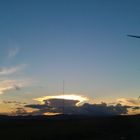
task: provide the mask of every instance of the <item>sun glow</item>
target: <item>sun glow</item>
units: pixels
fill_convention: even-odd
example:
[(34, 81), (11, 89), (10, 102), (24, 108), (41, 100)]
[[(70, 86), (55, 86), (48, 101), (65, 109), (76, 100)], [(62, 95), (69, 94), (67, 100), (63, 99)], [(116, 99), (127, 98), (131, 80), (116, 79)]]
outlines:
[(44, 115), (49, 116), (53, 116), (63, 114), (61, 113), (55, 113), (51, 112), (47, 112), (45, 113), (44, 114)]
[(76, 95), (58, 95), (54, 96), (46, 96), (38, 98), (33, 99), (40, 102), (43, 104), (44, 104), (44, 101), (51, 99), (62, 99), (69, 100), (73, 100), (80, 101), (75, 105), (78, 105), (82, 103), (83, 102), (87, 101), (89, 99), (87, 98), (82, 96)]

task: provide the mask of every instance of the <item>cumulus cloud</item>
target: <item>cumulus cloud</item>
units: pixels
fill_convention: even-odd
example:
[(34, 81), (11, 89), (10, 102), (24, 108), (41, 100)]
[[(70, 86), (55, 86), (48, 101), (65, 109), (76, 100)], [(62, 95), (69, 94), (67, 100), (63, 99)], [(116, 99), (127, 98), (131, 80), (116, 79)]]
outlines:
[(2, 94), (7, 91), (9, 90), (16, 89), (14, 90), (19, 90), (20, 88), (25, 86), (27, 84), (23, 81), (15, 80), (5, 80), (1, 82), (0, 83), (0, 94)]
[(8, 51), (8, 58), (10, 59), (16, 56), (19, 52), (19, 47), (15, 46), (16, 47), (10, 47)]
[(110, 106), (105, 103), (100, 103), (102, 104), (84, 104), (82, 107), (83, 109), (89, 111), (87, 112), (91, 114), (89, 115), (100, 115), (98, 116), (102, 115), (106, 116), (107, 115), (118, 115), (127, 114), (128, 112), (128, 110), (126, 110), (130, 107), (126, 106), (122, 106), (121, 104), (114, 105), (114, 106), (112, 105)]
[(10, 67), (6, 68), (7, 67), (1, 67), (0, 70), (0, 75), (8, 75), (13, 74), (25, 68), (26, 66), (24, 63), (23, 65), (19, 65), (14, 67)]
[(128, 106), (124, 106), (120, 104), (112, 105), (108, 105), (105, 103), (97, 104), (93, 104), (85, 103), (82, 105), (78, 106), (76, 105), (78, 101), (79, 100), (65, 99), (61, 99), (55, 98), (53, 99), (48, 99), (44, 100), (44, 104), (33, 104), (25, 105), (25, 107), (33, 108), (34, 109), (38, 109), (35, 111), (31, 113), (34, 115), (43, 115), (49, 113), (57, 113), (61, 114), (61, 113), (77, 115), (81, 115), (98, 116), (105, 116), (116, 115), (127, 114), (128, 112)]

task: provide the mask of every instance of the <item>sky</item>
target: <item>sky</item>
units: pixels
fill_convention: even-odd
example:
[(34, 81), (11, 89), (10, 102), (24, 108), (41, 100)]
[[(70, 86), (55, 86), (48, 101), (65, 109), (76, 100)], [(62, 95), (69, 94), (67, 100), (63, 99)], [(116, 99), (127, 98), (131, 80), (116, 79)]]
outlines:
[(5, 104), (4, 101), (14, 101), (23, 103), (37, 103), (33, 99), (45, 96), (52, 96), (62, 94), (63, 86), (63, 79), (65, 82), (65, 94), (70, 94), (81, 95), (93, 99), (93, 102), (105, 101), (106, 102), (113, 102), (122, 99), (128, 102), (128, 99), (135, 100), (139, 97), (140, 93), (140, 39), (126, 37), (127, 34), (140, 35), (140, 0), (84, 0), (41, 0), (0, 0), (0, 107), (0, 112), (7, 112), (12, 109), (16, 108), (15, 104)]

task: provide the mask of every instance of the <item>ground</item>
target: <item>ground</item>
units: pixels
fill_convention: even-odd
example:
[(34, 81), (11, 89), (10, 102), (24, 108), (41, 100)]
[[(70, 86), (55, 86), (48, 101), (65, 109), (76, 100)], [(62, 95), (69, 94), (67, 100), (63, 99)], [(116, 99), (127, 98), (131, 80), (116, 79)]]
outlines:
[(94, 117), (76, 116), (63, 115), (59, 116), (51, 117), (40, 116), (32, 117), (34, 116), (22, 117), (23, 116), (13, 117), (1, 116), (0, 119), (0, 136), (2, 140), (8, 140), (6, 139), (17, 140), (57, 140), (71, 140), (75, 139), (88, 140), (136, 140), (140, 139), (140, 117), (139, 115), (131, 116), (126, 116), (104, 117)]

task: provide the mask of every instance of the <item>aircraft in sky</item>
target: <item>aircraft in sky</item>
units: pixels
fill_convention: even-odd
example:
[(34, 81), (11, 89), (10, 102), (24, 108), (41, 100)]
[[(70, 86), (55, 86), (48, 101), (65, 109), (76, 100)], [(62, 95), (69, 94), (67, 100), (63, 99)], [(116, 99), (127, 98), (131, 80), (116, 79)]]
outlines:
[(134, 35), (126, 35), (129, 37), (140, 38), (140, 36)]

